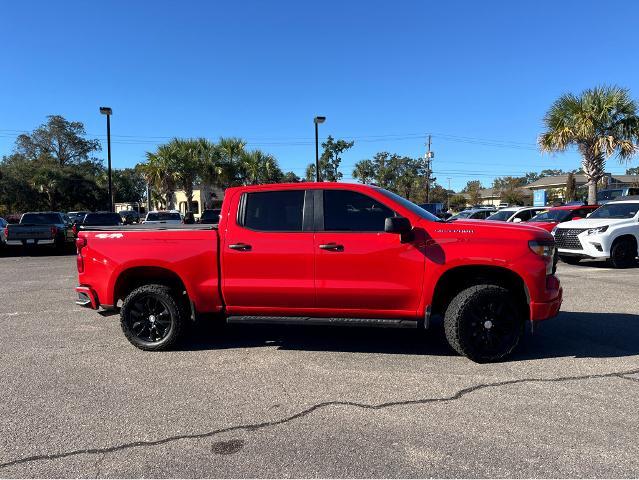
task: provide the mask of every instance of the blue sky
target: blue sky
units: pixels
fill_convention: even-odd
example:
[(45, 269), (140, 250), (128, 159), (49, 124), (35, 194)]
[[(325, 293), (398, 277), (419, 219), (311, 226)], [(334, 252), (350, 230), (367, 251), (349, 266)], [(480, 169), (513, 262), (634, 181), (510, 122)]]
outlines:
[[(441, 184), (459, 188), (472, 178), (490, 184), (494, 176), (551, 168), (577, 168), (579, 160), (575, 153), (541, 156), (534, 145), (545, 111), (557, 96), (601, 84), (617, 84), (627, 88), (639, 100), (639, 64), (637, 28), (639, 2), (631, 1), (374, 1), (286, 1), (170, 2), (157, 0), (150, 2), (4, 2), (0, 36), (0, 155), (10, 153), (18, 131), (35, 129), (51, 113), (84, 122), (88, 133), (103, 140), (106, 122), (97, 110), (100, 105), (112, 106), (113, 162), (116, 167), (131, 166), (144, 159), (144, 153), (171, 136), (241, 136), (253, 147), (275, 154), (283, 168), (302, 175), (306, 164), (314, 160), (313, 115), (327, 115), (327, 122), (319, 127), (321, 136), (354, 137), (355, 145), (343, 158), (344, 179), (350, 179), (353, 163), (384, 150), (417, 157), (424, 154), (424, 135), (432, 132), (435, 176)], [(618, 174), (627, 168), (610, 159), (608, 170)]]

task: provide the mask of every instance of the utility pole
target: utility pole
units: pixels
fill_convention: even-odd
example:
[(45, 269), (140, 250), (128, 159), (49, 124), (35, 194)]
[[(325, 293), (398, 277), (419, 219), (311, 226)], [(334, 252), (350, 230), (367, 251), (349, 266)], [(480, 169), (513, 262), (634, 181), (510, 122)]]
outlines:
[(448, 182), (447, 199), (447, 211), (451, 210), (450, 209), (450, 199), (451, 181), (451, 177), (447, 177)]
[(430, 203), (430, 187), (432, 179), (431, 180), (432, 168), (432, 160), (434, 157), (434, 152), (431, 151), (431, 134), (428, 135), (427, 151), (424, 157), (425, 161), (426, 172), (426, 203)]

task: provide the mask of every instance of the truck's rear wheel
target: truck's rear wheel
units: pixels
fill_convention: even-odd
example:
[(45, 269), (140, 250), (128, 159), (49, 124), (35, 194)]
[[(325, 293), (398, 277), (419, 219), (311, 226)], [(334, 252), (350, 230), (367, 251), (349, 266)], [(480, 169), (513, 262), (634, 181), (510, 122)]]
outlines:
[(616, 241), (613, 245), (611, 249), (610, 264), (615, 268), (628, 268), (634, 263), (637, 255), (637, 246), (635, 242), (628, 238), (623, 238)]
[(169, 287), (154, 284), (142, 286), (134, 290), (125, 298), (121, 310), (121, 327), (127, 339), (135, 346), (143, 350), (165, 350), (171, 348), (179, 339), (184, 329), (185, 316), (174, 294)]
[(502, 287), (494, 285), (480, 284), (466, 289), (459, 293), (451, 302), (446, 310), (444, 324), (447, 341), (454, 350), (476, 362), (490, 362), (502, 359), (511, 353), (517, 346), (523, 334), (525, 321), (522, 311), (514, 301), (512, 293)]

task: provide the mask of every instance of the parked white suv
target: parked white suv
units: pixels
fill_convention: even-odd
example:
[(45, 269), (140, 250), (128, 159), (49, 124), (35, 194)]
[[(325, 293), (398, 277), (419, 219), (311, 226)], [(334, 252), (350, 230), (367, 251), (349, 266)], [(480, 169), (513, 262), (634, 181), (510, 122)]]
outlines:
[(552, 232), (555, 238), (559, 258), (566, 263), (575, 264), (584, 258), (591, 258), (608, 259), (614, 268), (625, 268), (632, 265), (638, 255), (639, 233), (639, 198), (608, 202), (596, 210), (586, 219), (575, 220), (557, 225)]
[(509, 207), (501, 209), (495, 213), (487, 217), (486, 220), (501, 221), (517, 223), (527, 221), (539, 213), (548, 209), (548, 207)]

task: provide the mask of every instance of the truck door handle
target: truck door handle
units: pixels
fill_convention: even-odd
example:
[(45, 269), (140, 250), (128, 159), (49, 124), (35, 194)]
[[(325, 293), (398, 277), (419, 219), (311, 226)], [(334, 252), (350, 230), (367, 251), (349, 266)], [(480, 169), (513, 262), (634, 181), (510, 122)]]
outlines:
[(241, 251), (250, 251), (252, 247), (248, 244), (242, 243), (238, 243), (236, 244), (230, 244), (228, 247), (231, 249)]
[(319, 247), (320, 249), (325, 250), (333, 251), (337, 251), (339, 252), (344, 251), (344, 246), (340, 244), (334, 243), (331, 243), (327, 244), (320, 244)]

